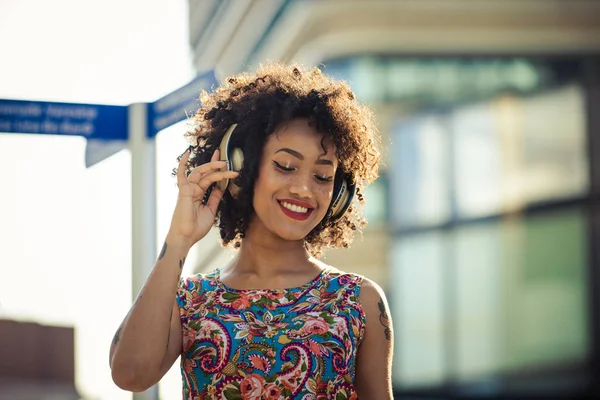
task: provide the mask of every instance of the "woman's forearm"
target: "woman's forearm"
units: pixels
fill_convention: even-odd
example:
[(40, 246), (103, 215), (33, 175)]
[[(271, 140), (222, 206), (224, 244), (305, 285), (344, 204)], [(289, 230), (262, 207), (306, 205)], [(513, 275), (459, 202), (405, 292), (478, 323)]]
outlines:
[(189, 250), (189, 246), (186, 241), (168, 235), (154, 267), (132, 307), (115, 334), (110, 350), (110, 363), (113, 379), (117, 385), (129, 390), (143, 390), (153, 384), (156, 376), (159, 372), (166, 352), (170, 333), (172, 313), (178, 284), (181, 275), (181, 271)]

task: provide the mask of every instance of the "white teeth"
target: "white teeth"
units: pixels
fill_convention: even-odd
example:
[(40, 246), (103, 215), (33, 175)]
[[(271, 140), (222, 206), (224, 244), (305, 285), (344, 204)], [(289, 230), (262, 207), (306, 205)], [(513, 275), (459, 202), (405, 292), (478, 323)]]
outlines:
[(294, 212), (301, 213), (306, 213), (308, 212), (308, 208), (302, 207), (285, 202), (281, 202), (282, 206)]

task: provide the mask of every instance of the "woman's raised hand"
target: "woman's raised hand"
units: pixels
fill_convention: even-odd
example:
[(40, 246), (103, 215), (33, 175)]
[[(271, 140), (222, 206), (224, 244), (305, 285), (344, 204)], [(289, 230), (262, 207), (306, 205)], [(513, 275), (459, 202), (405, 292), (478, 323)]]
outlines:
[[(235, 171), (223, 170), (226, 166), (226, 162), (219, 160), (219, 150), (217, 149), (209, 162), (194, 168), (190, 174), (186, 176), (186, 166), (190, 156), (189, 150), (182, 156), (177, 169), (177, 182), (179, 190), (178, 198), (168, 235), (180, 239), (187, 241), (190, 247), (205, 236), (213, 225), (218, 205), (224, 193), (214, 183), (224, 179), (235, 179), (239, 173)], [(207, 190), (213, 186), (207, 201), (203, 203)]]

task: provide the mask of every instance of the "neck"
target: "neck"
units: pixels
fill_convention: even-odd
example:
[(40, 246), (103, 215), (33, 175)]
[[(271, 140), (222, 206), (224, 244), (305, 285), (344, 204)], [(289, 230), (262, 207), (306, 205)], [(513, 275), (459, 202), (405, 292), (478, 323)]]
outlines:
[(231, 265), (232, 269), (240, 273), (251, 273), (260, 276), (271, 276), (282, 275), (292, 273), (299, 273), (312, 271), (315, 267), (314, 261), (309, 252), (305, 249), (303, 240), (293, 241), (286, 240), (263, 233), (259, 234), (250, 230), (242, 241), (241, 246), (236, 257)]

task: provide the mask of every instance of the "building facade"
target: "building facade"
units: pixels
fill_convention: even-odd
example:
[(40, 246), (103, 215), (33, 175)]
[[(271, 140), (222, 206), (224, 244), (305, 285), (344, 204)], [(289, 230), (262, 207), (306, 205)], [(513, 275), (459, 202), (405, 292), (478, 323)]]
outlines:
[[(197, 72), (214, 69), (219, 77), (249, 69), (269, 59), (321, 66), (325, 72), (349, 82), (361, 100), (374, 107), (386, 150), (381, 179), (367, 191), (369, 226), (350, 250), (327, 252), (326, 261), (346, 270), (360, 273), (381, 283), (390, 298), (395, 330), (394, 388), (400, 393), (458, 393), (465, 388), (499, 396), (553, 393), (591, 393), (598, 389), (600, 347), (600, 118), (596, 110), (600, 110), (600, 3), (596, 1), (537, 0), (513, 1), (430, 0), (418, 1), (189, 0), (190, 43)], [(226, 256), (217, 247), (199, 250), (202, 269), (221, 263)], [(535, 390), (535, 379), (547, 382)]]

